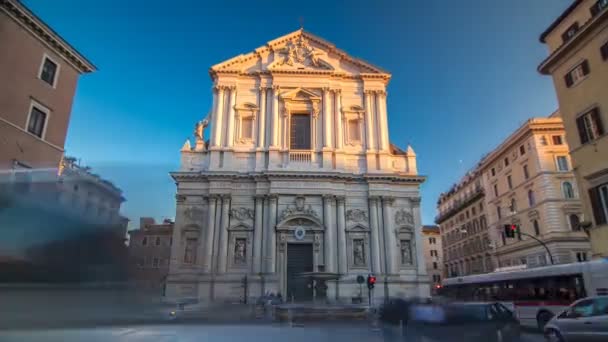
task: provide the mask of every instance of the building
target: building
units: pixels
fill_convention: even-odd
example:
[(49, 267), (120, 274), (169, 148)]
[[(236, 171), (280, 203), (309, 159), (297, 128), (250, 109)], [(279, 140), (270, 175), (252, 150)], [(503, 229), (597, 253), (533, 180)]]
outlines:
[[(187, 140), (181, 151), (181, 170), (171, 173), (177, 185), (176, 219), (167, 294), (169, 298), (196, 298), (203, 301), (242, 299), (242, 280), (247, 276), (248, 296), (254, 299), (267, 292), (278, 293), (291, 300), (302, 301), (323, 297), (328, 301), (349, 302), (361, 292), (356, 276), (374, 273), (379, 280), (373, 295), (381, 298), (390, 295), (429, 296), (429, 290), (420, 229), (420, 184), (426, 179), (417, 173), (415, 153), (411, 147), (401, 150), (389, 142), (386, 87), (391, 77), (389, 73), (360, 59), (354, 58), (327, 41), (303, 30), (298, 30), (271, 41), (249, 53), (242, 54), (210, 68), (213, 85), (213, 106), (209, 117), (196, 125), (194, 148)], [(303, 272), (324, 272), (330, 279), (311, 285), (308, 278), (299, 277)], [(211, 122), (209, 141), (205, 141), (203, 130)]]
[(448, 191), (440, 195), (437, 205), (438, 214), (435, 221), (439, 226), (441, 244), (443, 252), (443, 277), (445, 278), (480, 273), (486, 273), (494, 270), (493, 256), (490, 244), (492, 236), (488, 229), (485, 199), (485, 191), (479, 165), (468, 173), (455, 185)]
[(443, 255), (440, 230), (438, 226), (432, 225), (426, 225), (422, 227), (423, 241), (423, 247), (426, 263), (426, 267), (427, 273), (432, 283), (432, 293), (437, 293), (437, 290), (441, 287), (442, 271), (442, 253)]
[(548, 46), (549, 55), (538, 67), (540, 73), (552, 76), (565, 128), (574, 170), (579, 185), (583, 209), (582, 225), (590, 234), (593, 253), (595, 257), (608, 257), (608, 96), (606, 96), (606, 87), (608, 80), (608, 0), (576, 0), (541, 34), (540, 41)]
[(0, 41), (2, 45), (0, 56), (0, 74), (3, 80), (0, 84), (0, 170), (23, 168), (57, 168), (64, 153), (64, 145), (70, 118), (72, 104), (78, 79), (81, 74), (95, 71), (95, 66), (71, 46), (18, 0), (1, 0), (0, 5)]
[[(587, 236), (580, 226), (582, 211), (577, 184), (572, 170), (568, 145), (565, 140), (564, 126), (558, 111), (549, 117), (529, 119), (495, 149), (481, 159), (478, 165), (447, 193), (441, 195), (438, 206), (439, 214), (436, 221), (439, 225), (443, 240), (445, 274), (451, 277), (492, 271), (497, 267), (524, 265), (530, 267), (587, 260), (590, 256), (590, 245)], [(519, 232), (515, 238), (507, 238), (504, 233), (505, 224), (518, 226)]]
[[(485, 198), (490, 230), (497, 233), (496, 258), (500, 267), (526, 264), (530, 267), (546, 265), (552, 262), (556, 264), (583, 261), (590, 257), (590, 246), (588, 237), (580, 227), (582, 212), (578, 187), (573, 172), (563, 123), (558, 111), (547, 118), (535, 118), (528, 120), (495, 149), (484, 158), (480, 167), (485, 186), (486, 194)], [(516, 224), (521, 232), (513, 239), (504, 237), (504, 225)], [(543, 242), (549, 250), (548, 252), (535, 238)]]
[(169, 263), (171, 250), (173, 229), (174, 223), (170, 220), (166, 219), (161, 223), (156, 223), (154, 219), (149, 217), (141, 217), (139, 229), (131, 230), (128, 232), (130, 237), (129, 246), (129, 259), (130, 279), (136, 283), (138, 287), (151, 288), (161, 288), (164, 290), (165, 281), (169, 271)]

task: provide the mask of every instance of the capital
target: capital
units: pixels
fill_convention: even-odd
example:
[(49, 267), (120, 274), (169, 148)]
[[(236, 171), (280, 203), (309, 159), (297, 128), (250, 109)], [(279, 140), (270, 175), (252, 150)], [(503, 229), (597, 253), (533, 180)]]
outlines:
[(345, 202), (345, 196), (336, 196), (336, 199), (339, 204), (343, 205)]
[(323, 200), (333, 200), (335, 197), (335, 195), (331, 194), (325, 194), (323, 195), (322, 196)]
[(279, 91), (280, 90), (280, 86), (278, 85), (272, 85), (272, 89), (275, 91)]
[(380, 196), (369, 196), (368, 198), (370, 202), (374, 203), (379, 201), (380, 200)]
[(174, 197), (176, 198), (176, 202), (179, 203), (184, 203), (186, 200), (186, 196), (178, 194)]
[(394, 197), (390, 196), (382, 196), (382, 200), (386, 205), (390, 206), (394, 203), (395, 199)]
[(257, 89), (259, 89), (259, 92), (263, 93), (267, 93), (265, 92), (269, 89), (268, 88), (264, 86), (261, 86)]

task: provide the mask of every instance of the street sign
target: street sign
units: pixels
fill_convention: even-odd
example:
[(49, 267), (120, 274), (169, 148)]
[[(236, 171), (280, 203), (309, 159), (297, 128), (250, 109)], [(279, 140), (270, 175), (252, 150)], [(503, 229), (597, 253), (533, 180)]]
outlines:
[(359, 284), (363, 284), (365, 281), (365, 277), (361, 275), (358, 275), (357, 278), (357, 283)]

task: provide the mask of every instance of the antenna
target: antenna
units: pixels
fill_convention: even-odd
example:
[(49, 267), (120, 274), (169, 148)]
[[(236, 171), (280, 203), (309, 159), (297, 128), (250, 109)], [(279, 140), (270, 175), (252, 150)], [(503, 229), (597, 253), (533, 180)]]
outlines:
[(300, 30), (303, 30), (304, 24), (304, 19), (301, 15), (299, 18), (300, 28)]

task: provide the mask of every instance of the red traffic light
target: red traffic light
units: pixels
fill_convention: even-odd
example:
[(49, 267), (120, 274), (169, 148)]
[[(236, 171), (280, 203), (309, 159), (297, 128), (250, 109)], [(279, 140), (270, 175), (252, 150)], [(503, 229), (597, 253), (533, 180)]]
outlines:
[(517, 231), (517, 226), (513, 224), (510, 226), (510, 228), (513, 232)]
[(371, 284), (375, 284), (376, 282), (376, 277), (374, 276), (370, 276), (369, 279), (369, 283)]

